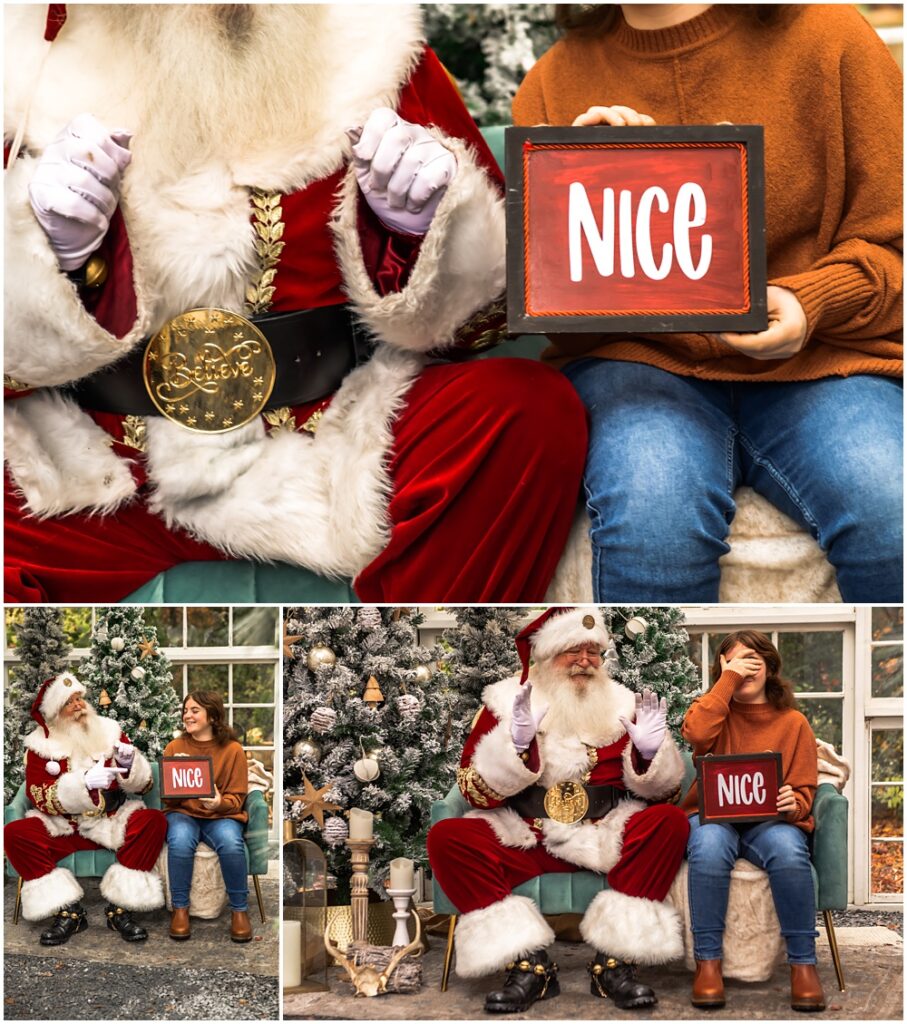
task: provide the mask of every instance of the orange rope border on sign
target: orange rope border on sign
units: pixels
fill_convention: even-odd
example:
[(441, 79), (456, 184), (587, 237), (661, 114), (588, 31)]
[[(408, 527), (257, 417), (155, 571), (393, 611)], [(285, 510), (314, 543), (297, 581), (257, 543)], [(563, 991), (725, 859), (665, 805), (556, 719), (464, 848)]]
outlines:
[[(734, 314), (748, 312), (751, 308), (750, 285), (750, 257), (748, 223), (748, 177), (745, 144), (735, 142), (658, 142), (636, 143), (611, 142), (597, 143), (533, 143), (527, 140), (523, 147), (523, 179), (524, 305), (527, 316), (640, 316)], [(529, 157), (534, 150), (557, 150), (594, 149), (604, 147), (635, 149), (670, 148), (730, 148), (738, 150), (741, 160), (743, 267), (744, 286), (743, 307), (737, 308), (698, 309), (584, 310), (559, 310), (555, 312), (535, 312), (531, 307), (529, 291)]]

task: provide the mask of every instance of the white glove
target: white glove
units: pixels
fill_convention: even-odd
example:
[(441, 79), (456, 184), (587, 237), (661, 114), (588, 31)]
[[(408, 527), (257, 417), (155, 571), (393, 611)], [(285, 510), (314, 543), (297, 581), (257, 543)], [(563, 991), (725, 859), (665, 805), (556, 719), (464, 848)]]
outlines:
[(354, 168), (361, 191), (372, 210), (386, 225), (394, 230), (420, 235), (426, 233), (449, 183), (456, 174), (457, 164), (455, 156), (423, 127), (405, 121), (392, 109), (385, 107), (373, 111), (362, 128), (348, 129), (347, 134), (353, 142)]
[(39, 223), (47, 235), (61, 268), (66, 271), (79, 269), (102, 242), (118, 202), (122, 173), (133, 158), (128, 148), (131, 134), (123, 130), (110, 132), (91, 114), (80, 114), (45, 148), (28, 189), (31, 206)]
[(135, 754), (135, 748), (133, 744), (116, 742), (114, 746), (114, 756), (117, 764), (127, 769), (131, 768)]
[(126, 768), (116, 767), (105, 767), (102, 758), (85, 772), (83, 777), (87, 790), (106, 790), (110, 788), (116, 776), (126, 772)]
[(665, 697), (659, 700), (656, 694), (649, 690), (645, 690), (642, 695), (637, 693), (635, 699), (635, 725), (620, 715), (619, 720), (626, 730), (633, 744), (644, 759), (651, 760), (660, 747), (664, 739), (667, 727), (667, 705)]
[(519, 752), (526, 750), (531, 744), (537, 732), (541, 722), (549, 710), (547, 702), (540, 705), (534, 712), (531, 707), (531, 682), (527, 681), (520, 689), (514, 699), (512, 711), (511, 734), (514, 745)]

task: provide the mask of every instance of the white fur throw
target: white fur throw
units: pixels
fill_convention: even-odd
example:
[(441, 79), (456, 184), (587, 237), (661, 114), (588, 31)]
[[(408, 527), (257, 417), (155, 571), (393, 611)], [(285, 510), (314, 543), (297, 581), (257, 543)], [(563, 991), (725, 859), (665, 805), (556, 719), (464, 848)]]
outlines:
[[(214, 919), (220, 916), (227, 901), (227, 897), (219, 860), (215, 852), (205, 845), (201, 843), (196, 850), (190, 894), (189, 916), (205, 919)], [(170, 891), (167, 860), (168, 848), (166, 842), (161, 850), (156, 867), (163, 880), (167, 911), (173, 910)]]

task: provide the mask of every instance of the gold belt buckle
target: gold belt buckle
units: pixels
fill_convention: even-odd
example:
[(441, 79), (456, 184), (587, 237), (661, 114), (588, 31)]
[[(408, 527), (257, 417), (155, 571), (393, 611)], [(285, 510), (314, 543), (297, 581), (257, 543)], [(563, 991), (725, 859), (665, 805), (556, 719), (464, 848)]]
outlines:
[(143, 376), (146, 389), (158, 411), (165, 417), (189, 430), (205, 433), (222, 433), (241, 427), (256, 418), (265, 407), (275, 384), (276, 366), (271, 347), (262, 332), (247, 318), (228, 310), (213, 308), (196, 308), (172, 318), (147, 344), (143, 362)]
[(574, 781), (569, 781), (553, 785), (546, 792), (544, 799), (544, 807), (548, 817), (556, 821), (567, 824), (572, 824), (582, 820), (589, 806), (588, 794), (582, 784)]

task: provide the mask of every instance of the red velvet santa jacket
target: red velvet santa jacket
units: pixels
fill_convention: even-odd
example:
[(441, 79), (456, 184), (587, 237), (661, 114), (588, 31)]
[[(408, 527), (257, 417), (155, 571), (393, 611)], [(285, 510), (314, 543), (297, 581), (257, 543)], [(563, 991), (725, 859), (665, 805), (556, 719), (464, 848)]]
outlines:
[(102, 749), (92, 752), (91, 756), (74, 754), (66, 736), (51, 727), (48, 737), (39, 726), (26, 737), (26, 793), (33, 808), (25, 816), (40, 818), (51, 836), (69, 835), (74, 831), (104, 847), (116, 849), (123, 843), (127, 820), (134, 811), (144, 806), (140, 799), (128, 799), (112, 812), (107, 807), (107, 795), (119, 789), (130, 795), (141, 796), (153, 787), (151, 765), (137, 748), (129, 772), (115, 779), (109, 791), (87, 790), (83, 773), (101, 758), (106, 766), (115, 766), (113, 751), (115, 742), (130, 743), (129, 739), (114, 720), (98, 716), (97, 720), (103, 739)]
[[(5, 373), (14, 399), (5, 403), (5, 454), (9, 470), (34, 515), (53, 516), (80, 510), (113, 511), (148, 481), (152, 511), (234, 556), (282, 560), (328, 574), (353, 576), (380, 553), (388, 538), (389, 459), (393, 421), (428, 352), (456, 343), (459, 328), (503, 294), (504, 230), (500, 181), (489, 152), (442, 67), (423, 42), (420, 9), (330, 5), (254, 5), (256, 38), (265, 38), (275, 57), (244, 79), (225, 109), (244, 113), (250, 131), (237, 140), (222, 121), (190, 149), (146, 84), (180, 72), (153, 31), (131, 32), (129, 6), (74, 5), (36, 80), (43, 53), (44, 6), (22, 6), (6, 13), (5, 132), (10, 139), (30, 103), (22, 154), (6, 172)], [(85, 412), (57, 389), (117, 362), (180, 312), (207, 305), (241, 311), (251, 290), (277, 313), (345, 302), (382, 343), (370, 361), (348, 374), (313, 433), (302, 430), (311, 409), (285, 409), (223, 434), (196, 434), (159, 416), (124, 417)], [(83, 112), (134, 134), (120, 202), (104, 247), (111, 275), (96, 295), (80, 290), (63, 274), (27, 199), (39, 154), (74, 117)], [(363, 124), (371, 110), (386, 105), (428, 129), (456, 154), (458, 169), (423, 240), (407, 240), (386, 231), (364, 206), (350, 163), (348, 128)], [(188, 18), (187, 33), (199, 27), (182, 5), (147, 10), (146, 18)], [(268, 106), (270, 132), (256, 138), (255, 104)], [(218, 39), (213, 33), (192, 51), (200, 68)], [(272, 94), (281, 85), (294, 93), (283, 106)]]
[[(545, 721), (524, 758), (516, 751), (511, 738), (512, 705), (519, 688), (519, 676), (487, 686), (483, 694), (484, 706), (465, 745), (457, 780), (462, 793), (474, 809), (465, 816), (486, 819), (503, 845), (529, 849), (541, 841), (550, 854), (590, 870), (606, 873), (620, 858), (624, 826), (629, 817), (646, 807), (646, 801), (666, 800), (675, 794), (684, 775), (681, 757), (669, 732), (650, 763), (640, 759), (618, 717), (633, 718), (636, 700), (631, 690), (611, 680), (608, 684), (607, 719), (590, 723), (589, 736), (561, 735), (545, 729)], [(547, 818), (534, 821), (523, 818), (505, 802), (531, 785), (547, 787), (570, 779), (625, 789), (630, 795), (602, 819), (565, 824)]]

